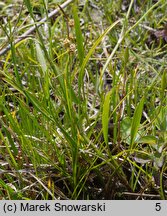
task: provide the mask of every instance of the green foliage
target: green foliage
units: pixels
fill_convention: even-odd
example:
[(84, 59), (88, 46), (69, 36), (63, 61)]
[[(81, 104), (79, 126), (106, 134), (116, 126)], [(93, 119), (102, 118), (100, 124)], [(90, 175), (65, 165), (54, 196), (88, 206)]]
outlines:
[(110, 91), (106, 94), (103, 105), (102, 120), (103, 135), (104, 137), (105, 142), (108, 146), (108, 128), (109, 120), (110, 104), (110, 99), (112, 91)]
[[(0, 199), (122, 199), (133, 198), (152, 199), (157, 198), (165, 200), (167, 187), (164, 183), (166, 178), (167, 108), (166, 42), (163, 37), (153, 39), (149, 28), (153, 28), (157, 31), (162, 30), (166, 21), (166, 1), (145, 1), (145, 5), (138, 1), (111, 1), (107, 0), (86, 2), (75, 1), (69, 6), (63, 8), (59, 5), (60, 12), (53, 18), (49, 18), (49, 12), (55, 9), (55, 1), (24, 1), (21, 8), (18, 1), (11, 9), (9, 0), (2, 3), (2, 18), (0, 36), (1, 43), (0, 49), (10, 45), (10, 51), (1, 56), (0, 70), (0, 170), (2, 177), (0, 181)], [(36, 26), (32, 33), (15, 45), (15, 41), (32, 26)], [(46, 14), (46, 21), (40, 26), (40, 21)], [(74, 18), (74, 26), (68, 23)], [(133, 193), (133, 197), (129, 195)]]
[(143, 97), (139, 103), (136, 107), (133, 117), (132, 121), (131, 130), (131, 135), (130, 148), (133, 148), (134, 142), (139, 128), (142, 115), (143, 107), (145, 98)]
[(73, 4), (73, 11), (72, 9), (73, 13), (74, 20), (75, 32), (76, 38), (77, 48), (79, 60), (80, 62), (80, 64), (81, 66), (84, 58), (84, 43), (82, 35), (82, 33), (80, 25), (80, 21), (78, 15), (78, 9), (76, 4)]

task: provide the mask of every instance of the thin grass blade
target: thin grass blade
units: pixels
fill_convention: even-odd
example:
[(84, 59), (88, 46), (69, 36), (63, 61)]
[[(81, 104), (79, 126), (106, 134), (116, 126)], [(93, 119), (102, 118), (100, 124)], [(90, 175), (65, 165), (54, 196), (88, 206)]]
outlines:
[(102, 119), (102, 127), (104, 139), (105, 143), (108, 144), (108, 127), (109, 119), (110, 103), (110, 99), (112, 91), (112, 90), (110, 91), (106, 94), (103, 106)]
[(77, 7), (75, 3), (73, 6), (74, 25), (75, 29), (76, 40), (77, 46), (78, 55), (80, 63), (80, 65), (82, 64), (84, 57), (84, 48), (83, 41), (82, 32), (80, 26), (80, 21), (78, 15)]

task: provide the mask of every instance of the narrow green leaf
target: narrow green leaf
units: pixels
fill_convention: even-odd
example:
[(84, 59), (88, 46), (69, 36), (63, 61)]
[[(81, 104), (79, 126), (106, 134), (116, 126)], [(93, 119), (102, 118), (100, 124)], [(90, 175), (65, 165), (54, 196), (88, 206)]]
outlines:
[(15, 157), (18, 153), (18, 150), (15, 145), (12, 137), (11, 136), (11, 135), (8, 130), (4, 127), (3, 129), (5, 132), (6, 136), (8, 139), (10, 146), (11, 144), (11, 149), (13, 152), (13, 153)]
[(109, 119), (110, 103), (110, 98), (112, 91), (112, 90), (108, 92), (105, 97), (103, 106), (102, 119), (102, 127), (104, 139), (105, 143), (108, 144), (108, 127)]
[(5, 81), (7, 81), (5, 82), (11, 85), (11, 86), (17, 90), (22, 94), (24, 95), (24, 92), (22, 88), (20, 88), (22, 87), (18, 85), (15, 81), (16, 80), (14, 80), (4, 73), (3, 73), (5, 77), (5, 78), (2, 79)]
[(103, 34), (101, 34), (99, 38), (94, 42), (92, 47), (89, 51), (85, 58), (84, 58), (83, 62), (81, 66), (79, 77), (79, 90), (83, 84), (84, 71), (87, 63), (89, 60), (91, 56), (95, 50), (96, 48), (105, 36), (122, 20), (118, 20), (115, 22), (104, 31)]
[(24, 2), (28, 10), (31, 15), (33, 14), (33, 9), (31, 3), (31, 1), (29, 0), (24, 0)]
[(21, 133), (21, 132), (18, 121), (15, 119), (13, 117), (9, 110), (3, 105), (3, 112), (5, 113), (6, 117), (10, 123), (10, 126), (14, 129), (16, 133), (20, 135)]
[(129, 50), (128, 46), (125, 50), (124, 55), (124, 64), (126, 65), (128, 63), (129, 59)]
[(36, 50), (37, 58), (42, 70), (44, 75), (45, 75), (45, 74), (47, 70), (47, 66), (43, 51), (42, 50), (38, 42), (36, 42)]
[(49, 113), (37, 98), (31, 93), (27, 91), (25, 93), (27, 97), (34, 105), (43, 115), (52, 121), (54, 121), (50, 114)]
[(10, 148), (8, 143), (5, 141), (5, 145), (8, 153), (9, 153), (10, 157), (10, 160), (13, 165), (17, 171), (18, 167), (18, 164), (15, 157), (12, 152)]
[(75, 4), (74, 3), (73, 8), (74, 23), (75, 29), (76, 41), (77, 45), (78, 55), (80, 63), (80, 65), (82, 64), (84, 57), (84, 48), (83, 41), (82, 32), (80, 26), (80, 21), (78, 16), (77, 5)]
[(27, 91), (26, 94), (27, 98), (31, 99), (30, 100), (39, 111), (46, 117), (50, 120), (54, 122), (55, 124), (56, 122), (57, 127), (59, 127), (63, 134), (69, 142), (70, 143), (71, 143), (73, 150), (76, 146), (76, 144), (73, 138), (71, 137), (70, 136), (66, 131), (58, 122), (55, 118), (52, 117), (45, 107), (43, 107), (43, 106), (37, 98), (32, 95), (32, 94)]
[(163, 102), (165, 94), (165, 90), (167, 87), (167, 75), (166, 71), (164, 71), (162, 76), (161, 85), (161, 99)]
[(144, 95), (143, 97), (137, 106), (135, 111), (134, 114), (132, 121), (131, 132), (131, 137), (130, 148), (133, 148), (134, 142), (139, 128), (142, 115), (143, 108), (145, 97), (144, 99)]

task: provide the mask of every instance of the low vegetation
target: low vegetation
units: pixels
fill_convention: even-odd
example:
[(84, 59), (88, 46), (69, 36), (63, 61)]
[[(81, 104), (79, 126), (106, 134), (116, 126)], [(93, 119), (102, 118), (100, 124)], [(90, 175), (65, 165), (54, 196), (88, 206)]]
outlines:
[[(167, 2), (163, 0), (130, 0), (96, 0), (66, 1), (63, 7), (63, 1), (32, 0), (16, 1), (6, 0), (0, 2), (1, 13), (0, 26), (0, 191), (0, 199), (133, 199), (167, 199), (167, 193), (167, 61), (167, 18)], [(57, 11), (53, 17), (49, 15), (56, 9)], [(27, 35), (23, 35), (31, 29)]]

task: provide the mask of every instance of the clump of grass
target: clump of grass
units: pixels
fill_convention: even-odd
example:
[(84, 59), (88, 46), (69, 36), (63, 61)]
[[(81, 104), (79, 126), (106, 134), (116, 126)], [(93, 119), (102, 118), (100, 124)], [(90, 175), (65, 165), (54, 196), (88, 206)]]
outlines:
[[(41, 1), (37, 6), (35, 1), (26, 0), (21, 8), (16, 4), (13, 10), (17, 15), (17, 19), (11, 20), (2, 19), (1, 27), (1, 40), (6, 42), (10, 47), (10, 51), (1, 56), (0, 121), (0, 138), (1, 142), (0, 151), (1, 156), (0, 169), (1, 178), (0, 185), (0, 199), (142, 199), (166, 199), (166, 156), (167, 106), (166, 95), (167, 87), (165, 42), (163, 37), (150, 41), (148, 27), (157, 29), (165, 23), (166, 2), (161, 0), (154, 4), (150, 1), (145, 2), (145, 8), (139, 3), (132, 0), (127, 6), (124, 1), (113, 2), (109, 1), (92, 2), (85, 1), (83, 5), (73, 2), (71, 6), (63, 9), (59, 4), (60, 11), (57, 17), (49, 19), (48, 14), (53, 6), (53, 2)], [(35, 26), (34, 32), (16, 45), (14, 43), (17, 36), (23, 33), (33, 25)], [(9, 1), (5, 1), (3, 13), (7, 13)], [(46, 22), (39, 26), (39, 21), (46, 15)], [(99, 16), (98, 23), (93, 18)], [(1, 48), (7, 45), (3, 42)]]

